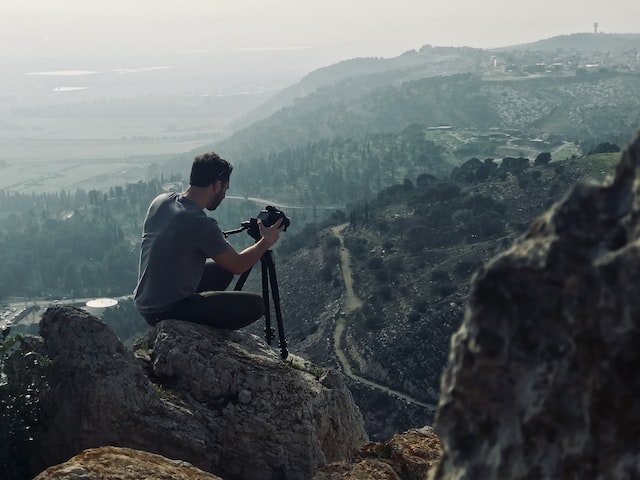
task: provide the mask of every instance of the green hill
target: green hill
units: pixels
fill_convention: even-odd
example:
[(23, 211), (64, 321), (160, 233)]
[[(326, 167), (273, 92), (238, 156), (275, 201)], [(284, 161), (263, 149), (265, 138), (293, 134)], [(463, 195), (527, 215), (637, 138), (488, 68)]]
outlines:
[[(243, 127), (222, 141), (201, 147), (198, 151), (213, 149), (230, 160), (236, 166), (232, 189), (234, 195), (264, 198), (286, 205), (310, 208), (339, 206), (360, 199), (369, 199), (382, 189), (424, 173), (446, 177), (453, 168), (472, 158), (526, 157), (533, 161), (541, 152), (550, 152), (556, 160), (582, 155), (603, 141), (622, 145), (640, 126), (640, 62), (633, 46), (639, 35), (601, 34), (594, 40), (586, 34), (574, 34), (494, 51), (480, 49), (425, 46), (394, 58), (351, 59), (313, 72), (272, 99), (243, 121)], [(162, 166), (164, 172), (181, 173), (188, 170), (193, 151)]]
[[(234, 189), (287, 203), (310, 205), (341, 205), (359, 198), (369, 198), (381, 189), (422, 173), (445, 176), (456, 166), (474, 157), (481, 158), (525, 157), (533, 160), (541, 151), (554, 152), (554, 158), (561, 159), (589, 151), (595, 144), (605, 141), (621, 144), (634, 133), (640, 123), (640, 73), (604, 72), (577, 76), (488, 81), (473, 75), (466, 75), (410, 81), (396, 87), (389, 86), (346, 102), (318, 92), (299, 101), (296, 107), (286, 109), (238, 133), (215, 148), (238, 165)], [(567, 145), (574, 145), (562, 158), (560, 150)]]
[[(355, 206), (343, 217), (337, 216), (320, 225), (310, 225), (301, 234), (284, 239), (278, 251), (281, 258), (278, 264), (290, 348), (319, 363), (337, 364), (331, 340), (339, 318), (346, 316), (346, 329), (343, 339), (353, 369), (361, 376), (407, 394), (419, 402), (437, 403), (440, 375), (447, 361), (450, 335), (461, 325), (471, 277), (479, 267), (510, 246), (515, 237), (523, 233), (531, 222), (565, 194), (576, 181), (603, 181), (613, 170), (620, 154), (602, 154), (538, 165), (512, 159), (501, 163), (470, 161), (453, 171), (449, 179), (439, 179), (426, 175), (381, 191), (375, 200)], [(396, 404), (383, 408), (385, 393), (359, 390), (357, 386), (352, 388), (369, 424), (367, 429), (384, 437), (391, 422), (397, 430), (418, 425), (429, 415), (428, 410), (417, 408), (398, 414)], [(354, 291), (364, 306), (353, 314), (345, 313), (344, 300), (345, 291), (340, 266), (340, 246), (330, 227), (348, 221), (343, 233), (344, 244), (350, 255)]]

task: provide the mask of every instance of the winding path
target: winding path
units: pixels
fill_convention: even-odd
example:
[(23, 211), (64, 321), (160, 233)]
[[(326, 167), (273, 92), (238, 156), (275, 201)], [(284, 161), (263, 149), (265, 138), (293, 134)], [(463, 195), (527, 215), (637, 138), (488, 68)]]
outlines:
[(425, 403), (415, 399), (401, 392), (391, 389), (384, 385), (364, 378), (354, 373), (349, 361), (342, 348), (342, 340), (345, 329), (348, 316), (358, 311), (363, 305), (362, 300), (357, 297), (353, 290), (353, 283), (350, 265), (350, 255), (344, 244), (344, 239), (341, 233), (348, 224), (342, 224), (331, 229), (332, 234), (340, 241), (340, 251), (341, 271), (345, 286), (345, 295), (344, 308), (337, 321), (334, 333), (334, 350), (343, 368), (345, 375), (358, 382), (409, 402), (429, 409), (433, 411), (437, 409), (436, 405)]

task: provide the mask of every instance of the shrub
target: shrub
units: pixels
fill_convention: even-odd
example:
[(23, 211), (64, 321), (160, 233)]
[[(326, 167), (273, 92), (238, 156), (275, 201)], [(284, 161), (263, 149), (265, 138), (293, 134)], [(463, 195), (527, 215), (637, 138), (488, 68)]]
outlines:
[(472, 274), (476, 268), (476, 263), (472, 261), (468, 260), (460, 260), (455, 266), (453, 270), (455, 274), (462, 277), (466, 277)]
[(516, 158), (510, 157), (504, 157), (499, 167), (501, 171), (512, 173), (513, 175), (518, 176), (525, 170), (529, 168), (529, 159), (521, 157)]
[(330, 249), (339, 248), (340, 246), (340, 241), (337, 237), (333, 236), (332, 236), (325, 238), (325, 243), (326, 247)]
[(405, 248), (412, 253), (417, 253), (430, 243), (429, 242), (434, 236), (433, 230), (423, 225), (411, 226), (406, 232), (405, 237)]
[(327, 264), (325, 264), (320, 270), (320, 274), (322, 281), (326, 282), (330, 282), (333, 278), (333, 269), (331, 265)]
[(419, 297), (414, 300), (413, 307), (414, 310), (419, 313), (423, 313), (426, 312), (428, 305), (428, 300), (423, 297)]
[(454, 168), (450, 176), (452, 180), (460, 182), (468, 183), (472, 183), (476, 181), (476, 176), (478, 171), (482, 168), (483, 164), (479, 159), (474, 157), (464, 163), (458, 167)]
[(344, 240), (345, 246), (354, 257), (359, 258), (367, 251), (367, 245), (366, 240), (358, 237), (346, 236)]
[(552, 159), (551, 154), (548, 152), (540, 152), (542, 153), (538, 154), (534, 162), (534, 165), (546, 165), (550, 163)]
[(608, 142), (604, 142), (599, 144), (594, 148), (588, 152), (588, 155), (603, 153), (613, 153), (620, 152), (620, 148), (618, 145), (612, 144)]
[(376, 280), (380, 283), (387, 283), (389, 279), (389, 272), (385, 269), (379, 269), (375, 271), (375, 276)]
[(417, 176), (416, 181), (416, 186), (421, 189), (425, 189), (439, 180), (432, 174), (424, 173)]
[(381, 300), (381, 301), (386, 302), (390, 301), (392, 297), (392, 292), (391, 288), (387, 286), (384, 286), (379, 288), (375, 291), (374, 296)]
[(17, 479), (33, 478), (29, 471), (31, 448), (35, 432), (43, 419), (43, 413), (40, 404), (41, 397), (48, 388), (45, 372), (48, 362), (45, 358), (31, 350), (27, 337), (16, 336), (8, 337), (9, 329), (4, 329), (2, 333), (0, 348), (0, 469), (4, 478)]
[(443, 282), (448, 281), (450, 280), (450, 276), (448, 272), (444, 270), (440, 269), (436, 269), (431, 272), (430, 276), (430, 280), (434, 282)]
[(383, 261), (381, 257), (373, 257), (369, 259), (367, 263), (368, 267), (372, 270), (379, 270), (383, 265)]
[(387, 262), (387, 268), (392, 276), (395, 277), (404, 270), (404, 265), (401, 256), (391, 256)]
[(369, 330), (376, 330), (380, 329), (384, 326), (385, 322), (383, 316), (379, 314), (368, 315), (365, 319), (365, 327)]
[(443, 297), (449, 296), (450, 295), (454, 293), (457, 289), (456, 285), (454, 283), (448, 282), (444, 282), (446, 283), (441, 283), (436, 286), (436, 290), (439, 295)]

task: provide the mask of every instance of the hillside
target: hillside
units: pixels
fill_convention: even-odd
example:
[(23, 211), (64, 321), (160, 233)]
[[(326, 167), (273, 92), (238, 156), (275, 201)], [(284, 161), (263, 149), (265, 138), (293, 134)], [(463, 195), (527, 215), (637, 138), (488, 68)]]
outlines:
[[(507, 161), (501, 163), (472, 161), (455, 170), (449, 179), (438, 179), (427, 175), (383, 191), (371, 203), (358, 205), (345, 217), (335, 216), (321, 225), (309, 226), (304, 232), (281, 242), (278, 265), (283, 307), (290, 348), (318, 363), (342, 368), (335, 354), (332, 340), (339, 318), (347, 321), (342, 343), (352, 368), (360, 376), (407, 395), (413, 402), (393, 400), (384, 392), (353, 382), (351, 387), (368, 423), (367, 428), (373, 438), (418, 425), (431, 415), (430, 409), (419, 405), (437, 403), (440, 375), (447, 361), (450, 335), (460, 326), (466, 302), (470, 278), (479, 267), (510, 246), (515, 237), (523, 233), (532, 220), (565, 194), (576, 181), (603, 180), (618, 159), (618, 154), (607, 154), (537, 165)], [(351, 314), (344, 305), (344, 285), (340, 267), (340, 244), (330, 227), (349, 222), (342, 234), (351, 262), (354, 292), (363, 302), (363, 307)]]
[(471, 158), (525, 157), (533, 161), (540, 152), (550, 152), (559, 160), (588, 152), (595, 144), (605, 141), (623, 145), (640, 124), (640, 73), (601, 72), (576, 76), (542, 77), (523, 80), (486, 80), (470, 74), (410, 81), (396, 87), (391, 86), (348, 102), (314, 94), (299, 101), (298, 106), (283, 110), (220, 144), (218, 151), (237, 162), (237, 173), (232, 187), (237, 191), (277, 200), (283, 204), (311, 206), (342, 206), (357, 199), (370, 199), (383, 188), (424, 173), (441, 177)]
[[(501, 161), (473, 159), (454, 169), (449, 177), (423, 174), (381, 191), (369, 202), (355, 201), (347, 212), (338, 211), (319, 223), (301, 224), (284, 235), (275, 252), (284, 323), (290, 352), (304, 356), (319, 365), (345, 369), (335, 352), (336, 327), (343, 322), (345, 329), (339, 340), (354, 374), (372, 384), (351, 378), (348, 384), (365, 418), (372, 439), (388, 439), (392, 434), (430, 422), (439, 392), (439, 378), (447, 360), (450, 335), (458, 328), (464, 311), (470, 277), (483, 264), (510, 245), (514, 238), (525, 230), (532, 219), (563, 195), (575, 181), (590, 178), (602, 180), (615, 164), (619, 154), (602, 154), (535, 165), (522, 158), (507, 157)], [(111, 197), (97, 198), (88, 207), (77, 208), (72, 219), (51, 213), (46, 219), (24, 214), (25, 232), (4, 230), (0, 240), (5, 246), (28, 243), (48, 232), (50, 239), (40, 242), (41, 259), (53, 258), (64, 267), (30, 261), (30, 277), (46, 284), (23, 281), (16, 266), (4, 280), (5, 293), (25, 292), (36, 298), (56, 284), (61, 294), (81, 293), (88, 296), (130, 292), (134, 281), (137, 250), (129, 233), (137, 238), (138, 229), (134, 227), (147, 203), (145, 198), (161, 186), (156, 182), (129, 186)], [(54, 248), (59, 232), (68, 232), (65, 241), (71, 244), (79, 229), (94, 231), (104, 222), (106, 230), (115, 223), (113, 211), (118, 211), (119, 240), (103, 235), (120, 253), (119, 263), (109, 259), (114, 254), (98, 241), (89, 242), (103, 249), (106, 259), (96, 262), (96, 250)], [(353, 291), (363, 306), (352, 311), (344, 304), (345, 290), (342, 265), (344, 255), (350, 262)], [(108, 321), (126, 327), (126, 338), (133, 337), (131, 318), (137, 314), (122, 301), (122, 308)], [(245, 289), (260, 292), (260, 274), (254, 271)], [(97, 266), (120, 269), (112, 276), (91, 271)], [(262, 338), (264, 325), (260, 321), (250, 330)], [(52, 209), (65, 199), (55, 198), (46, 200)], [(333, 227), (344, 225), (340, 231), (344, 245)], [(245, 218), (238, 210), (230, 219)], [(18, 205), (32, 209), (22, 198)], [(18, 215), (12, 215), (13, 224), (20, 223)], [(15, 264), (7, 257), (6, 265)], [(14, 245), (10, 252), (20, 252)]]
[[(596, 52), (608, 52), (612, 58), (617, 58), (617, 52), (636, 51), (640, 46), (640, 34), (608, 34), (576, 33), (568, 35), (561, 35), (529, 43), (486, 50), (466, 47), (462, 48), (425, 45), (417, 50), (411, 50), (393, 58), (355, 58), (324, 67), (311, 72), (298, 82), (275, 95), (245, 116), (232, 124), (232, 130), (239, 130), (295, 104), (296, 99), (308, 96), (320, 88), (343, 87), (350, 83), (359, 84), (361, 91), (374, 89), (383, 85), (396, 85), (405, 81), (436, 76), (448, 76), (460, 73), (483, 73), (491, 60), (498, 56), (511, 56), (520, 52), (536, 51), (554, 53), (569, 51), (578, 56), (587, 59)], [(551, 63), (552, 56), (546, 62)]]
[(418, 50), (410, 50), (397, 57), (387, 58), (354, 58), (321, 68), (309, 73), (297, 83), (278, 93), (232, 125), (234, 130), (239, 130), (257, 121), (264, 119), (282, 109), (294, 105), (298, 99), (314, 93), (319, 89), (339, 86), (341, 92), (347, 93), (351, 92), (350, 85), (361, 93), (386, 85), (398, 84), (408, 80), (446, 74), (464, 73), (475, 70), (481, 50), (470, 48), (444, 47), (434, 47), (427, 45)]
[(492, 51), (522, 50), (552, 51), (562, 49), (567, 49), (577, 51), (614, 51), (628, 49), (636, 49), (640, 48), (640, 34), (636, 33), (624, 33), (616, 34), (600, 33), (596, 34), (592, 33), (573, 33), (575, 34), (561, 35), (529, 43), (516, 45), (494, 49)]
[[(383, 133), (397, 133), (411, 124), (421, 124), (427, 127), (450, 126), (456, 129), (475, 129), (483, 132), (494, 129), (500, 132), (516, 130), (531, 138), (554, 134), (570, 141), (581, 141), (597, 135), (603, 138), (624, 134), (627, 139), (640, 122), (638, 111), (640, 87), (640, 75), (636, 73), (618, 73), (610, 72), (567, 77), (547, 77), (518, 80), (509, 79), (488, 81), (477, 76), (468, 74), (408, 81), (398, 86), (388, 85), (358, 96), (344, 91), (334, 94), (336, 88), (323, 90), (298, 100), (295, 106), (284, 109), (219, 143), (216, 147), (223, 154), (242, 162), (252, 163), (268, 154), (326, 139), (343, 138), (361, 138), (367, 135)], [(614, 112), (621, 113), (614, 125), (608, 121)]]
[(442, 177), (471, 158), (525, 157), (534, 160), (539, 153), (550, 152), (558, 160), (584, 155), (604, 140), (621, 145), (633, 134), (640, 123), (640, 61), (633, 47), (638, 35), (600, 34), (594, 39), (576, 34), (556, 37), (536, 43), (495, 50), (426, 46), (393, 58), (352, 59), (311, 72), (298, 83), (281, 92), (243, 120), (243, 127), (223, 140), (174, 158), (160, 166), (166, 173), (185, 174), (195, 153), (213, 148), (235, 165), (232, 195), (270, 199), (280, 204), (310, 209), (341, 208), (354, 201), (373, 198), (380, 190), (424, 173)]
[[(558, 36), (536, 42), (490, 50), (463, 48), (424, 46), (416, 51), (409, 51), (395, 58), (378, 58), (352, 59), (311, 72), (299, 82), (276, 95), (244, 118), (236, 127), (244, 127), (217, 145), (229, 155), (244, 160), (252, 142), (256, 142), (261, 151), (274, 151), (284, 147), (292, 147), (323, 138), (351, 135), (352, 130), (343, 131), (343, 123), (327, 126), (324, 119), (313, 124), (322, 127), (309, 130), (306, 136), (291, 135), (300, 130), (299, 119), (305, 125), (329, 114), (318, 109), (321, 105), (332, 111), (350, 110), (360, 122), (368, 120), (358, 114), (363, 102), (374, 105), (368, 119), (373, 120), (374, 128), (369, 133), (380, 131), (398, 131), (417, 120), (402, 121), (394, 118), (395, 126), (390, 130), (385, 129), (384, 119), (375, 119), (374, 111), (386, 111), (374, 108), (377, 101), (390, 88), (392, 92), (406, 82), (437, 77), (446, 85), (449, 77), (461, 74), (470, 74), (485, 79), (522, 80), (542, 75), (557, 76), (572, 76), (586, 68), (593, 67), (615, 71), (638, 71), (637, 47), (640, 42), (640, 34), (574, 34)], [(445, 118), (444, 124), (456, 125), (455, 118)], [(447, 117), (449, 113), (446, 109), (443, 115)]]

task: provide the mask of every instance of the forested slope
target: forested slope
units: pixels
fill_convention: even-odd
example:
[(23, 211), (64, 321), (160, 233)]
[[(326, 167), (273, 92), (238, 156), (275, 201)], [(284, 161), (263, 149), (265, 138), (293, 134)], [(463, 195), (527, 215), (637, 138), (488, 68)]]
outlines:
[(325, 139), (341, 138), (357, 138), (380, 133), (398, 132), (412, 124), (421, 124), (430, 127), (448, 125), (458, 129), (476, 129), (483, 131), (493, 128), (501, 130), (519, 130), (532, 138), (545, 133), (551, 133), (571, 140), (585, 140), (597, 136), (615, 140), (630, 138), (640, 121), (640, 74), (603, 72), (571, 77), (546, 77), (534, 79), (486, 81), (474, 75), (466, 74), (409, 81), (397, 86), (386, 86), (361, 96), (353, 95), (348, 101), (337, 95), (332, 95), (332, 90), (320, 91), (298, 100), (295, 106), (281, 110), (267, 119), (258, 122), (216, 145), (220, 153), (241, 162), (251, 163), (272, 153)]
[[(509, 246), (515, 237), (524, 232), (533, 219), (566, 193), (576, 181), (603, 180), (619, 157), (617, 153), (535, 165), (519, 162), (468, 162), (454, 171), (449, 178), (439, 179), (426, 175), (382, 191), (374, 201), (354, 207), (345, 217), (336, 217), (321, 225), (311, 226), (302, 234), (283, 240), (279, 267), (290, 348), (320, 363), (326, 362), (338, 366), (330, 339), (341, 311), (340, 300), (345, 293), (339, 266), (339, 244), (330, 232), (330, 226), (348, 221), (350, 225), (342, 232), (352, 261), (353, 289), (365, 305), (359, 312), (348, 316), (345, 337), (353, 367), (360, 375), (406, 393), (421, 402), (434, 403), (438, 399), (440, 375), (447, 361), (450, 336), (460, 325), (473, 272)], [(414, 409), (403, 417), (381, 406), (384, 395), (367, 390), (356, 395), (369, 422), (368, 431), (382, 432), (392, 421), (399, 430), (418, 420)]]

